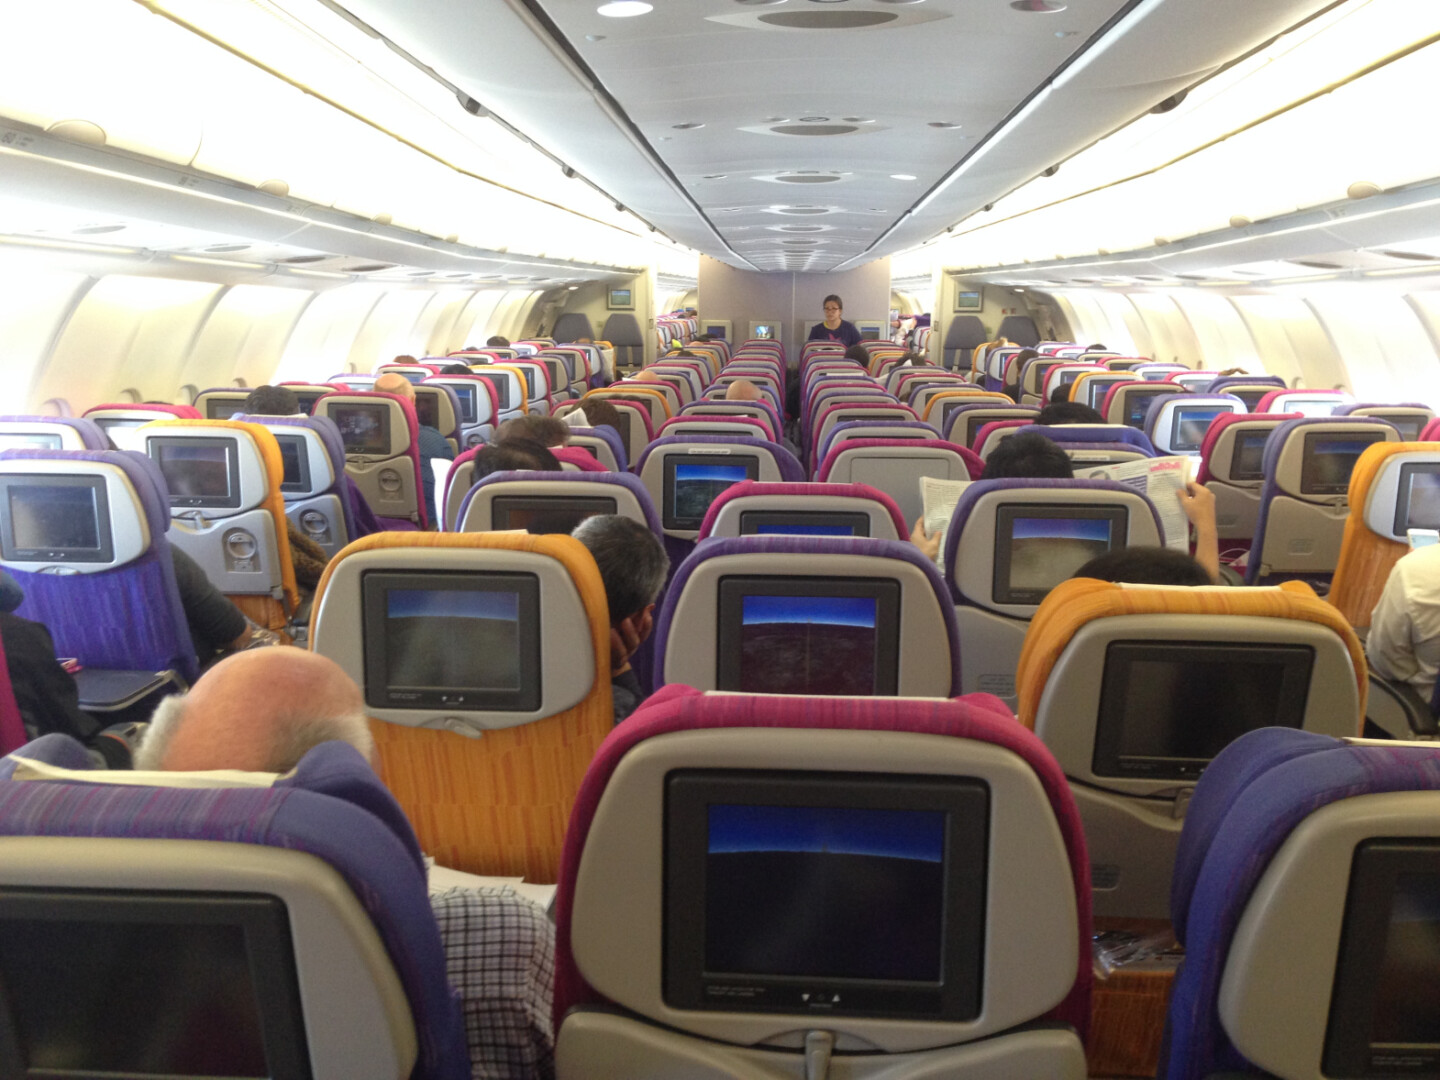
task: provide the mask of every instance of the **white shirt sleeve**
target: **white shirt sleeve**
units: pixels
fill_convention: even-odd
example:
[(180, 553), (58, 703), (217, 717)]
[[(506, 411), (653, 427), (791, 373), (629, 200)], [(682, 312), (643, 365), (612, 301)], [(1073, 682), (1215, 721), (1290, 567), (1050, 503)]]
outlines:
[(1403, 558), (1392, 569), (1378, 602), (1371, 616), (1370, 627), (1365, 646), (1367, 660), (1372, 671), (1385, 678), (1398, 681), (1407, 681), (1415, 675), (1417, 668), (1412, 641), (1412, 623), (1404, 581), (1405, 567)]

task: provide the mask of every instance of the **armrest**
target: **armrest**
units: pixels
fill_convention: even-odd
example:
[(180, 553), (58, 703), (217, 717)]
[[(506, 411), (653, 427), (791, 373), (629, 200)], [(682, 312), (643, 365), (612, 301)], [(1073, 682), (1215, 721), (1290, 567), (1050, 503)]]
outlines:
[(1370, 690), (1367, 708), (1367, 719), (1395, 738), (1407, 739), (1415, 735), (1440, 735), (1440, 727), (1429, 706), (1409, 684), (1388, 680), (1373, 673), (1369, 674)]

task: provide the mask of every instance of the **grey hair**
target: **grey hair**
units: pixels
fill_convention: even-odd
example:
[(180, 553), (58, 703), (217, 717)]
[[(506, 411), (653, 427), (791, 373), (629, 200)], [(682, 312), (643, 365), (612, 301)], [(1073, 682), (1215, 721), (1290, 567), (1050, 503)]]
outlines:
[(612, 625), (639, 612), (656, 599), (669, 571), (669, 558), (659, 539), (644, 525), (619, 515), (599, 515), (583, 520), (570, 534), (588, 548), (597, 564), (605, 591)]
[[(373, 760), (374, 744), (368, 720), (363, 711), (355, 710), (333, 716), (312, 718), (282, 726), (283, 734), (271, 748), (261, 771), (283, 774), (292, 770), (309, 750), (327, 741), (341, 741), (353, 746), (369, 761)], [(142, 771), (160, 771), (175, 734), (183, 724), (188, 708), (188, 695), (181, 694), (164, 698), (154, 713), (141, 743), (134, 753), (133, 768)], [(217, 768), (226, 767), (217, 762)]]

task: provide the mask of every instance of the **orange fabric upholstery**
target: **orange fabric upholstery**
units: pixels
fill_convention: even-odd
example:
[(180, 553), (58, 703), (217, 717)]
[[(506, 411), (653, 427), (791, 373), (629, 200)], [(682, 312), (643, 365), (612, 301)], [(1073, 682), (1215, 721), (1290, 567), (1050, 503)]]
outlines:
[(1265, 617), (1303, 620), (1331, 628), (1344, 640), (1351, 659), (1359, 693), (1360, 715), (1363, 719), (1368, 685), (1368, 671), (1363, 650), (1352, 628), (1331, 605), (1319, 599), (1307, 584), (1287, 581), (1276, 588), (1130, 588), (1092, 579), (1076, 578), (1061, 583), (1048, 594), (1031, 621), (1017, 667), (1018, 718), (1033, 731), (1039, 704), (1052, 669), (1074, 635), (1089, 621), (1112, 616), (1146, 614), (1203, 614)]
[(528, 415), (530, 398), (528, 392), (528, 385), (524, 369), (506, 364), (490, 364), (488, 365), (472, 365), (472, 371), (477, 374), (484, 375), (486, 369), (507, 371), (513, 373), (518, 379), (521, 393), (520, 410)]
[(587, 698), (568, 710), (519, 726), (486, 731), (479, 739), (450, 732), (371, 720), (378, 772), (409, 818), (424, 850), (444, 866), (485, 875), (522, 876), (531, 882), (556, 882), (564, 835), (573, 802), (594, 753), (613, 726), (608, 606), (597, 566), (583, 545), (565, 535), (394, 532), (373, 534), (348, 545), (332, 560), (317, 589), (311, 623), (312, 641), (323, 596), (339, 563), (357, 552), (388, 548), (435, 548), (504, 549), (536, 553), (559, 561), (575, 584), (588, 618), (596, 678)]
[[(609, 387), (594, 389), (587, 392), (582, 399), (592, 397), (603, 398), (609, 396), (630, 397), (639, 400), (653, 398), (659, 402), (665, 419), (669, 419), (674, 415), (664, 391), (656, 388), (646, 386), (642, 383), (628, 382), (622, 385), (613, 384)], [(652, 418), (655, 412), (651, 409)]]
[(1001, 345), (1003, 339), (998, 339), (982, 343), (971, 351), (971, 361), (970, 370), (972, 375), (979, 374), (983, 375), (981, 368), (977, 365), (977, 361), (984, 361), (988, 359), (988, 352), (992, 349)]
[(266, 470), (267, 491), (260, 505), (269, 512), (274, 522), (284, 601), (283, 608), (271, 597), (245, 597), (246, 603), (240, 606), (236, 597), (232, 597), (247, 615), (261, 625), (273, 630), (281, 630), (299, 604), (300, 600), (289, 541), (284, 499), (280, 489), (284, 474), (284, 464), (279, 445), (271, 430), (261, 424), (228, 420), (182, 419), (161, 422), (165, 428), (188, 427), (221, 428), (247, 432), (255, 442)]
[(1396, 454), (1417, 451), (1434, 451), (1435, 443), (1379, 443), (1367, 448), (1357, 462), (1351, 474), (1348, 499), (1350, 508), (1344, 530), (1338, 563), (1327, 598), (1354, 627), (1368, 627), (1374, 607), (1378, 601), (1393, 565), (1409, 550), (1409, 545), (1375, 533), (1365, 524), (1365, 512), (1371, 489), (1387, 459)]
[[(962, 398), (977, 404), (992, 401), (997, 405), (1011, 405), (1016, 404), (1009, 396), (999, 392), (986, 391), (977, 387), (973, 389), (947, 390), (931, 395), (927, 400), (921, 419), (928, 422), (937, 402), (958, 400)], [(936, 415), (943, 412), (943, 406)]]

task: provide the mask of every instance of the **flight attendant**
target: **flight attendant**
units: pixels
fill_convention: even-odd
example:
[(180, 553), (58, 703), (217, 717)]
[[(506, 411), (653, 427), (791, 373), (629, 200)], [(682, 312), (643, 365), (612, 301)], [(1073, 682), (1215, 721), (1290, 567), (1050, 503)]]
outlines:
[(825, 297), (823, 304), (824, 312), (824, 321), (813, 326), (808, 336), (808, 341), (831, 341), (838, 342), (848, 347), (859, 344), (862, 340), (860, 332), (854, 325), (842, 318), (843, 304), (839, 296), (832, 294)]

